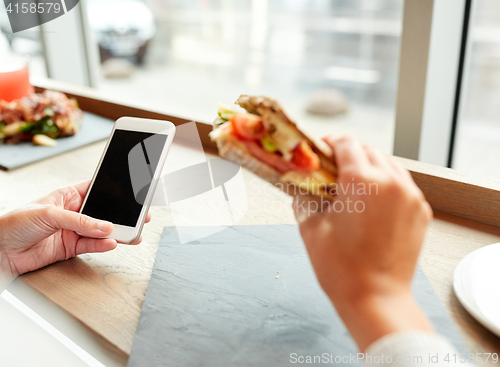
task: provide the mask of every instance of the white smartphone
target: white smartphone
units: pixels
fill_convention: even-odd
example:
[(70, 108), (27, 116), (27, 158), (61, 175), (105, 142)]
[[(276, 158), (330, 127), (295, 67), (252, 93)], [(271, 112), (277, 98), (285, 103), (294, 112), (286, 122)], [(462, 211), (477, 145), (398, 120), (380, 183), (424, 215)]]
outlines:
[(138, 241), (155, 191), (171, 144), (175, 134), (175, 127), (170, 121), (165, 121), (128, 117), (122, 117), (116, 121), (92, 180), (80, 212), (91, 217), (113, 223), (113, 232), (106, 238), (114, 238), (118, 243), (132, 244)]

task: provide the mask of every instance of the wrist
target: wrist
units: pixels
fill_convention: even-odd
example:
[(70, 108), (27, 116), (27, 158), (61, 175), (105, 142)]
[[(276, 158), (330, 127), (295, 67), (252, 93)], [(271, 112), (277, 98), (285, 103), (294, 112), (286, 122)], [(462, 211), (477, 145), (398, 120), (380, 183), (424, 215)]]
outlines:
[(8, 257), (0, 250), (0, 277), (8, 279), (12, 279), (18, 276), (19, 275), (15, 270), (10, 261)]
[(369, 294), (365, 295), (361, 294), (347, 298), (332, 300), (335, 306), (337, 311), (357, 343), (360, 350), (364, 351), (374, 342), (383, 336), (397, 332), (408, 330), (418, 330), (434, 332), (432, 325), (413, 297), (410, 289), (406, 289), (384, 294)]
[(18, 275), (12, 265), (8, 257), (5, 252), (7, 245), (6, 239), (3, 237), (6, 232), (5, 228), (8, 228), (7, 220), (5, 215), (0, 218), (0, 277), (4, 280), (6, 279), (11, 280)]
[(0, 293), (2, 293), (14, 279), (17, 275), (12, 270), (10, 264), (7, 257), (5, 256), (0, 252)]

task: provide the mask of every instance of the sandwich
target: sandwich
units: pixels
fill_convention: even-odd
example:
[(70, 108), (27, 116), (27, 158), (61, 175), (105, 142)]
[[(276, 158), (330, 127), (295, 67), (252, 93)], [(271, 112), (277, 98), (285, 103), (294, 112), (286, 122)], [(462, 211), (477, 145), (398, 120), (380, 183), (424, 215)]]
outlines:
[(221, 157), (234, 161), (291, 195), (304, 194), (319, 196), (331, 199), (336, 192), (336, 168), (330, 157), (312, 140), (300, 130), (294, 122), (289, 119), (278, 102), (268, 97), (241, 95), (236, 102), (243, 110), (219, 105), (218, 117), (214, 122), (213, 130), (210, 134), (211, 139), (216, 143)]

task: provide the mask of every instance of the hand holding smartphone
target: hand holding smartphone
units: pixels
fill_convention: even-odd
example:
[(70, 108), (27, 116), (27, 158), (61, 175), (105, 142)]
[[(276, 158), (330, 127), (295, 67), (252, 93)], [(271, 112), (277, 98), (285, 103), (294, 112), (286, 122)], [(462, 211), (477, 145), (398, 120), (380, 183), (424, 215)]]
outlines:
[(113, 223), (113, 232), (106, 238), (114, 238), (118, 243), (134, 244), (139, 238), (171, 144), (175, 134), (175, 127), (171, 122), (165, 121), (126, 117), (122, 117), (116, 121), (81, 208), (79, 212), (91, 217)]

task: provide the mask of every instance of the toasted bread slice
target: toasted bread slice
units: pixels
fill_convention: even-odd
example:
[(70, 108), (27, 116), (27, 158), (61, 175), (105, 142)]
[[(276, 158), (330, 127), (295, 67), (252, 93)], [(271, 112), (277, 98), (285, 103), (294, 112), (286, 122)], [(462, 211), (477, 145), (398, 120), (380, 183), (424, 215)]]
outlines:
[(235, 103), (242, 107), (249, 113), (255, 114), (260, 116), (267, 120), (272, 124), (289, 126), (302, 136), (308, 143), (316, 154), (319, 156), (322, 167), (336, 177), (337, 172), (336, 167), (332, 161), (323, 150), (318, 147), (315, 142), (311, 139), (298, 128), (295, 122), (289, 119), (277, 101), (268, 97), (262, 96), (255, 96), (241, 95)]
[(216, 143), (221, 157), (237, 162), (241, 165), (265, 180), (277, 186), (290, 195), (304, 194), (331, 197), (335, 188), (336, 176), (337, 171), (335, 165), (324, 151), (316, 145), (314, 141), (301, 131), (293, 121), (289, 119), (278, 102), (268, 97), (243, 95), (235, 102), (249, 113), (261, 116), (278, 130), (288, 132), (295, 137), (299, 136), (303, 140), (307, 142), (320, 159), (321, 169), (309, 172), (301, 171), (291, 171), (283, 174), (252, 155), (241, 141), (233, 135), (221, 133), (217, 129), (223, 129), (218, 118), (214, 123), (214, 130), (210, 136)]

